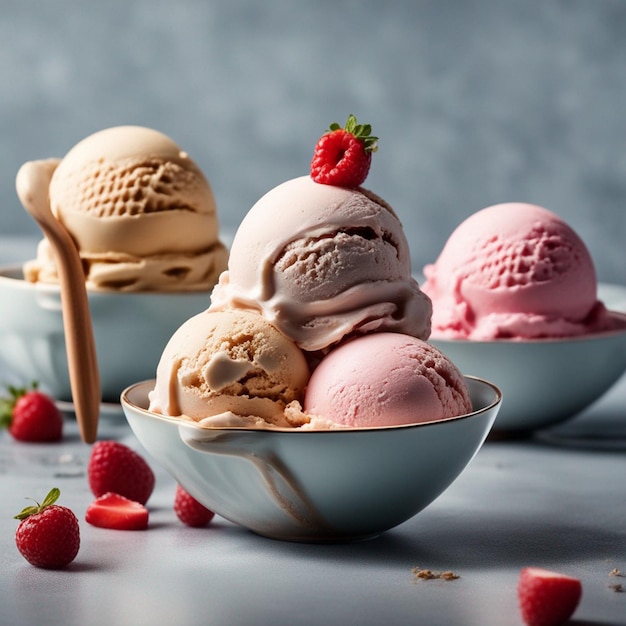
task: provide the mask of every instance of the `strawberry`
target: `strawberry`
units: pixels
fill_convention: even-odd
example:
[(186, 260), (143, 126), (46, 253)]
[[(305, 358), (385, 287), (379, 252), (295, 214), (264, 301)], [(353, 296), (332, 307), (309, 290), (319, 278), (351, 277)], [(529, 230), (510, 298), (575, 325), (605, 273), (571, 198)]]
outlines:
[(97, 498), (87, 507), (85, 518), (88, 523), (96, 527), (119, 530), (144, 530), (148, 527), (149, 513), (148, 509), (138, 502), (129, 499), (116, 493), (109, 492)]
[(371, 135), (371, 124), (358, 124), (355, 116), (350, 114), (344, 128), (334, 121), (318, 141), (315, 147), (310, 169), (311, 178), (316, 182), (323, 184), (352, 188), (360, 186), (365, 180), (370, 168), (372, 155), (377, 149), (378, 138)]
[(124, 444), (115, 441), (107, 440), (96, 442), (93, 446), (88, 466), (88, 481), (93, 494), (97, 497), (109, 492), (116, 493), (141, 504), (145, 504), (153, 491), (155, 483), (155, 476), (152, 470), (142, 456)]
[(16, 544), (19, 551), (29, 563), (37, 567), (49, 569), (56, 569), (63, 568), (74, 560), (78, 552), (80, 544), (79, 521), (69, 508), (55, 504), (60, 494), (59, 488), (53, 488), (40, 505), (35, 501), (35, 505), (24, 508), (15, 518), (21, 520), (16, 532)]
[(571, 617), (579, 603), (582, 593), (582, 586), (579, 579), (562, 574), (535, 567), (525, 567), (521, 572), (518, 584), (518, 597), (523, 620), (529, 626), (557, 626), (564, 623)]
[(0, 425), (5, 426), (14, 438), (26, 442), (53, 442), (61, 440), (63, 428), (63, 419), (61, 413), (53, 401), (49, 396), (38, 390), (37, 383), (33, 383), (31, 388), (19, 388), (12, 386), (7, 387), (11, 397), (0, 400)]
[(199, 502), (184, 489), (181, 485), (177, 485), (174, 503), (174, 510), (180, 521), (189, 526), (194, 527), (203, 527), (209, 524), (215, 514)]

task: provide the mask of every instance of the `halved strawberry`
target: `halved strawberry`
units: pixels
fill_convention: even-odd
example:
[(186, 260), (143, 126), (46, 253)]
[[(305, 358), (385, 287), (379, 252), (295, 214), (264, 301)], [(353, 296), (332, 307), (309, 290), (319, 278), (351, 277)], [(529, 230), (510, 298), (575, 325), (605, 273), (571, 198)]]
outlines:
[(521, 572), (518, 584), (518, 597), (523, 620), (529, 626), (557, 626), (567, 621), (573, 614), (580, 600), (582, 593), (582, 586), (579, 579), (559, 573), (536, 567), (525, 567)]
[(145, 530), (148, 526), (149, 514), (148, 509), (141, 504), (118, 494), (109, 492), (99, 497), (88, 506), (85, 517), (87, 522), (98, 527), (119, 530)]

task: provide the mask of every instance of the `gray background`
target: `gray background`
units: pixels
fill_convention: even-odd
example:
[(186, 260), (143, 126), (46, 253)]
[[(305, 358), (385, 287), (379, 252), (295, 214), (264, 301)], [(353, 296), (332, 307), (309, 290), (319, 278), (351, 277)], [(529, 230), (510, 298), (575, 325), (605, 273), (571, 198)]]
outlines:
[(399, 212), (411, 241), (414, 271), (435, 258), (450, 231), (465, 217), (490, 204), (514, 200), (538, 203), (562, 215), (588, 243), (602, 281), (625, 283), (623, 242), (626, 231), (626, 2), (622, 0), (399, 0), (352, 2), (336, 0), (223, 0), (165, 0), (86, 2), (63, 0), (0, 0), (0, 232), (38, 236), (38, 228), (22, 209), (14, 193), (14, 176), (23, 161), (62, 155), (86, 135), (109, 126), (132, 123), (153, 127), (173, 137), (199, 164), (213, 184), (224, 229), (233, 230), (256, 199), (279, 182), (307, 172), (314, 142), (332, 120), (343, 122), (350, 111), (371, 124), (381, 141), (366, 185), (385, 197)]

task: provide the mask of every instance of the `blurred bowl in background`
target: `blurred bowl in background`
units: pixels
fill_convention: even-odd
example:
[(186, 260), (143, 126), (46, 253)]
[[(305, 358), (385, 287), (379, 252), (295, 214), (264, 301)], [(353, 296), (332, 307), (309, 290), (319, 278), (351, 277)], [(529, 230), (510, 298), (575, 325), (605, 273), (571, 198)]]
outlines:
[[(129, 293), (96, 291), (88, 292), (102, 388), (102, 401), (119, 404), (120, 394), (126, 387), (137, 380), (153, 377), (164, 347), (175, 330), (188, 318), (207, 308), (210, 302), (210, 290), (198, 292), (158, 293), (150, 292)], [(37, 379), (41, 388), (60, 401), (71, 402), (71, 395), (61, 308), (60, 289), (56, 285), (36, 284), (24, 281), (21, 266), (0, 267), (0, 359), (13, 378), (26, 385)]]
[(477, 376), (491, 381), (502, 390), (504, 401), (493, 429), (494, 432), (525, 432), (548, 427), (571, 418), (601, 397), (626, 372), (626, 315), (621, 311), (626, 310), (626, 288), (614, 285), (600, 285), (599, 297), (614, 314), (625, 321), (622, 329), (572, 338), (529, 340), (500, 340), (484, 341), (437, 339), (431, 337), (429, 341), (447, 355), (457, 366), (463, 374)]

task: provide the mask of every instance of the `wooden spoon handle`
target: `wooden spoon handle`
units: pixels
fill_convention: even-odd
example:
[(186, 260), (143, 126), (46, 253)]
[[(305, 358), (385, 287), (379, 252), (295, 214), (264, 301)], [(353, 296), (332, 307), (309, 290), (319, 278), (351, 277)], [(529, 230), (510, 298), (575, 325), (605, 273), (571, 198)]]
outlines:
[[(92, 443), (96, 440), (101, 397), (98, 363), (87, 294), (85, 287), (85, 276), (80, 261), (76, 263), (77, 254), (68, 254), (65, 260), (57, 261), (59, 269), (59, 278), (62, 297), (62, 311), (70, 384), (74, 406), (83, 441)], [(61, 231), (56, 234), (64, 241), (58, 247), (65, 250), (76, 245), (66, 231)], [(47, 238), (52, 239), (49, 233)]]
[(96, 440), (101, 397), (100, 380), (95, 343), (82, 263), (75, 244), (69, 233), (55, 217), (50, 210), (48, 192), (50, 177), (58, 164), (57, 160), (26, 162), (19, 171), (16, 180), (18, 195), (25, 208), (36, 220), (49, 241), (54, 254), (59, 276), (63, 322), (71, 390), (78, 424), (83, 442), (92, 443)]

